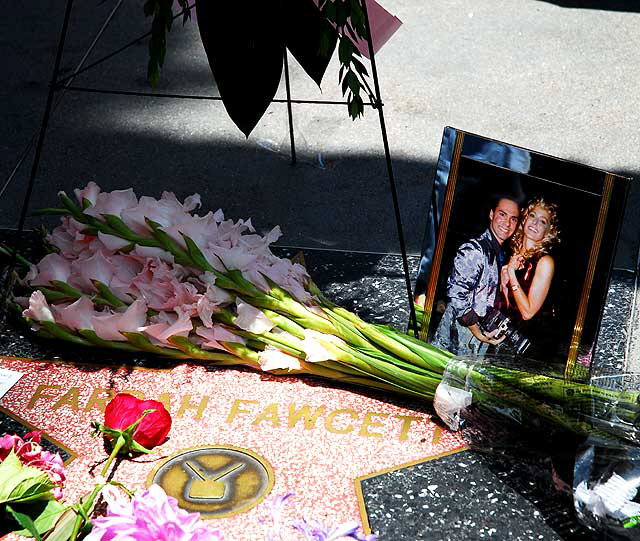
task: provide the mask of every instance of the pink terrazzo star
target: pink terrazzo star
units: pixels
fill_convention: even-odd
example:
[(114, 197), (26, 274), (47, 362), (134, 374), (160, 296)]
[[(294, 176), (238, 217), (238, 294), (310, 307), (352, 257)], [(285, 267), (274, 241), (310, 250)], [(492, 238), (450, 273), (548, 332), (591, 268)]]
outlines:
[[(124, 391), (165, 402), (174, 419), (168, 441), (157, 449), (157, 454), (121, 461), (113, 478), (133, 489), (144, 488), (151, 470), (164, 458), (185, 449), (209, 445), (225, 445), (247, 449), (266, 459), (274, 471), (275, 483), (269, 495), (295, 493), (296, 507), (304, 517), (335, 525), (354, 520), (367, 521), (360, 515), (357, 478), (462, 449), (465, 444), (460, 436), (442, 429), (433, 422), (429, 410), (417, 401), (406, 401), (404, 407), (357, 391), (331, 387), (331, 383), (307, 378), (281, 377), (233, 369), (218, 369), (196, 364), (183, 364), (169, 370), (158, 370), (51, 363), (0, 357), (0, 367), (24, 373), (24, 377), (0, 400), (0, 406), (69, 448), (77, 456), (67, 466), (67, 499), (72, 502), (93, 485), (100, 465), (107, 457), (102, 441), (90, 436), (90, 421), (103, 419), (102, 409), (112, 393)], [(267, 514), (264, 506), (260, 505), (241, 514), (207, 521), (211, 528), (222, 530), (227, 541), (258, 540), (263, 537), (259, 519)]]

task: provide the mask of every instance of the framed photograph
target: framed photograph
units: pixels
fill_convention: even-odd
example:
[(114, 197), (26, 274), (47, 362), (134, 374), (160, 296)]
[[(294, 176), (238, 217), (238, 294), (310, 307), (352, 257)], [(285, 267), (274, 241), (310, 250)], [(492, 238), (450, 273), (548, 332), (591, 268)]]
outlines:
[(415, 297), (418, 307), (421, 339), (458, 355), (504, 354), (543, 361), (573, 379), (584, 379), (588, 375), (603, 310), (631, 179), (448, 127), (444, 133), (430, 204), (426, 235), (416, 283)]

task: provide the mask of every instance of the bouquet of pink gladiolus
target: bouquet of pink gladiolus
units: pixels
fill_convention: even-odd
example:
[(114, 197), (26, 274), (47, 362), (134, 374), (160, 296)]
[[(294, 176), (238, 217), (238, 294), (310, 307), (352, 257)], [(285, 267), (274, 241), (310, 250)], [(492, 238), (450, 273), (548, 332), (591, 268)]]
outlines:
[[(131, 189), (105, 193), (93, 182), (75, 193), (75, 200), (60, 192), (62, 208), (44, 209), (42, 213), (62, 215), (62, 223), (45, 237), (51, 252), (30, 268), (22, 281), (31, 291), (29, 297), (16, 298), (24, 316), (41, 335), (85, 345), (146, 352), (176, 359), (197, 359), (217, 365), (242, 365), (276, 374), (310, 374), (343, 382), (432, 400), (445, 373), (436, 410), (445, 420), (461, 408), (450, 386), (459, 384), (466, 395), (473, 394), (474, 404), (495, 412), (517, 410), (542, 417), (553, 424), (581, 433), (603, 430), (636, 442), (640, 439), (634, 423), (640, 416), (640, 393), (619, 393), (561, 379), (538, 367), (530, 371), (520, 358), (505, 367), (493, 362), (451, 361), (452, 355), (390, 327), (366, 323), (356, 315), (331, 303), (316, 287), (303, 266), (275, 256), (268, 247), (281, 235), (278, 226), (265, 235), (256, 234), (250, 220), (226, 220), (221, 210), (198, 216), (199, 196), (194, 194), (181, 203), (168, 191), (158, 200), (145, 196), (138, 198)], [(600, 418), (614, 406), (623, 423), (613, 424)]]
[(269, 246), (282, 235), (278, 226), (265, 235), (256, 234), (250, 220), (228, 221), (221, 210), (198, 216), (200, 197), (194, 194), (181, 203), (173, 193), (165, 192), (160, 199), (135, 195), (132, 189), (104, 193), (93, 181), (81, 190), (75, 190), (75, 200), (60, 192), (61, 209), (44, 209), (41, 213), (62, 214), (62, 223), (45, 237), (51, 252), (30, 268), (22, 282), (33, 290), (29, 298), (18, 298), (26, 318), (41, 335), (87, 345), (131, 351), (143, 351), (178, 359), (199, 359), (221, 365), (242, 365), (279, 374), (310, 374), (380, 389), (431, 399), (450, 355), (393, 329), (366, 323), (351, 313), (330, 303), (319, 291), (302, 265), (274, 256)]

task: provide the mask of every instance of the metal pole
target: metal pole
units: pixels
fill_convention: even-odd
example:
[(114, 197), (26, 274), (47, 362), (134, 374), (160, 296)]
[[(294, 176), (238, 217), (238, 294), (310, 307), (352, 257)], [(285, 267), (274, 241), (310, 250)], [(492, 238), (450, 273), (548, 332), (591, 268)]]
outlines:
[(43, 144), (52, 107), (54, 94), (62, 57), (72, 6), (73, 0), (67, 0), (67, 4), (59, 40), (51, 81), (49, 88), (44, 112), (39, 135), (35, 151), (34, 159), (23, 203), (20, 217), (15, 237), (10, 264), (6, 270), (7, 273), (4, 281), (4, 285), (0, 302), (0, 322), (4, 322), (6, 315), (6, 306), (8, 297), (13, 285), (13, 272), (15, 268), (17, 259), (17, 254), (24, 228), (28, 208), (42, 152)]
[(296, 158), (296, 152), (293, 121), (292, 106), (289, 75), (288, 60), (288, 53), (285, 47), (284, 54), (284, 63), (285, 83), (287, 99), (287, 107), (289, 128), (291, 156), (291, 164), (295, 165), (297, 161)]
[(398, 237), (402, 259), (410, 313), (409, 327), (414, 329), (414, 335), (418, 338), (417, 319), (413, 300), (406, 248), (395, 180), (389, 147), (378, 76), (369, 18), (366, 0), (361, 0), (361, 5), (364, 13), (368, 47), (378, 112), (381, 131), (389, 180), (393, 202)]

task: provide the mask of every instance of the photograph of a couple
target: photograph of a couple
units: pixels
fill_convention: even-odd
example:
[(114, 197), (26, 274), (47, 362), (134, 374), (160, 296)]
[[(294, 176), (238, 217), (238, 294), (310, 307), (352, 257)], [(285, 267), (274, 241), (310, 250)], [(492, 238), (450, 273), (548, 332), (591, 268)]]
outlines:
[(507, 354), (563, 366), (570, 360), (589, 366), (608, 278), (613, 257), (612, 249), (617, 237), (604, 227), (607, 217), (603, 210), (603, 192), (574, 177), (563, 182), (510, 169), (462, 155), (458, 156), (454, 178), (448, 177), (448, 184), (439, 188), (446, 193), (439, 225), (441, 229), (424, 252), (418, 282), (424, 289), (416, 291), (416, 302), (424, 309), (423, 337), (429, 343), (458, 355)]

